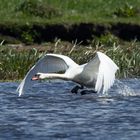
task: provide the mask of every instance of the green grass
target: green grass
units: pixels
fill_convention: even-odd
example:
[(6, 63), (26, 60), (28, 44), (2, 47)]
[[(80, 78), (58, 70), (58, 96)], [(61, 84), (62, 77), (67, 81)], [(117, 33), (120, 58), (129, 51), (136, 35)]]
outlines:
[[(140, 9), (139, 4), (140, 6), (140, 1), (138, 0), (115, 0), (117, 1), (111, 0), (9, 0), (0, 0), (0, 22), (4, 22), (2, 23), (9, 22), (15, 22), (24, 24), (28, 24), (33, 22), (50, 23), (69, 23), (90, 22), (99, 23), (122, 22), (129, 23), (129, 22), (133, 23), (140, 24)], [(43, 5), (43, 8), (42, 6), (37, 6), (37, 9), (35, 6), (35, 11), (30, 7), (32, 6), (25, 6), (26, 8), (25, 9), (20, 7), (23, 2), (27, 3), (28, 1), (32, 1), (32, 2), (37, 4), (38, 5)], [(56, 10), (56, 12), (53, 16), (49, 12), (50, 16), (41, 16), (43, 15), (39, 13), (44, 10), (42, 9), (44, 8), (45, 11), (50, 12), (48, 9)], [(113, 13), (117, 13), (123, 10), (127, 11), (128, 16), (119, 16), (122, 14), (118, 14), (118, 16), (117, 16)], [(131, 12), (131, 8), (137, 11), (136, 15), (129, 16), (130, 11)], [(129, 5), (127, 9), (125, 10), (125, 5), (127, 4)], [(28, 11), (29, 10), (31, 12), (25, 12), (26, 10)], [(122, 15), (124, 15), (123, 12)], [(119, 9), (124, 9), (122, 10)]]

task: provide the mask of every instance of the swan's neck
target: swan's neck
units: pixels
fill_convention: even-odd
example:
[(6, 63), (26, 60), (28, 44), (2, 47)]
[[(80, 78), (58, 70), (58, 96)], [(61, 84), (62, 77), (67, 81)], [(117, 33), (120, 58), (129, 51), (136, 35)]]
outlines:
[(68, 80), (68, 79), (65, 74), (61, 74), (53, 73), (38, 73), (40, 74), (40, 78), (43, 79), (47, 79), (45, 78), (52, 79), (59, 79)]

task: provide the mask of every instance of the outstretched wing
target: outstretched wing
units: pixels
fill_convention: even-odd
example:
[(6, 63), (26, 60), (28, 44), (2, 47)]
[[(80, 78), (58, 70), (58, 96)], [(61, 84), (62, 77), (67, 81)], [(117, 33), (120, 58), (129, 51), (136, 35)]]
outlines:
[(93, 82), (93, 86), (95, 86), (95, 91), (99, 92), (98, 93), (103, 89), (103, 93), (107, 91), (113, 84), (115, 79), (115, 74), (118, 69), (118, 66), (106, 55), (100, 52), (97, 52), (95, 57), (88, 63), (87, 64), (86, 66), (85, 64), (84, 72), (90, 76), (90, 83), (91, 81)]
[(25, 90), (29, 88), (37, 81), (32, 81), (31, 79), (35, 74), (39, 72), (44, 73), (55, 73), (61, 71), (66, 71), (71, 65), (75, 65), (76, 64), (73, 60), (68, 57), (63, 55), (53, 54), (47, 54), (39, 60), (28, 72), (20, 84), (17, 89), (17, 92), (19, 92), (19, 96), (25, 92), (23, 91), (27, 91)]

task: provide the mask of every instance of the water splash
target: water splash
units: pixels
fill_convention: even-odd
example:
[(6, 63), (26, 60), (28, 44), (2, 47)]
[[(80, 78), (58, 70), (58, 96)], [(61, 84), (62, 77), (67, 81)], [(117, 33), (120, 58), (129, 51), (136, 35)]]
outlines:
[(137, 79), (132, 79), (134, 80), (130, 79), (126, 79), (124, 80), (115, 80), (115, 82), (113, 86), (111, 87), (109, 91), (104, 93), (105, 94), (100, 93), (98, 97), (105, 98), (119, 97), (123, 97), (126, 96), (124, 97), (131, 96), (140, 96), (140, 90), (137, 90), (140, 88), (138, 88), (140, 85), (136, 84), (137, 82), (138, 84)]
[(123, 96), (137, 96), (137, 94), (133, 88), (123, 81), (119, 80), (116, 80), (114, 86), (112, 86), (116, 89), (115, 93), (120, 95)]

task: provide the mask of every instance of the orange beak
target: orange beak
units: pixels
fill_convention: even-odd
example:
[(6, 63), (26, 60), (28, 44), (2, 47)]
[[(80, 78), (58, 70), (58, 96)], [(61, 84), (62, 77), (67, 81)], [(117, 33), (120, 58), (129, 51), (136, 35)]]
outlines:
[(40, 80), (39, 75), (35, 74), (37, 75), (33, 76), (31, 80), (36, 81), (34, 80), (39, 80), (39, 78)]

